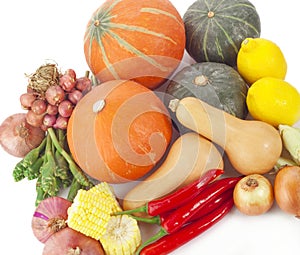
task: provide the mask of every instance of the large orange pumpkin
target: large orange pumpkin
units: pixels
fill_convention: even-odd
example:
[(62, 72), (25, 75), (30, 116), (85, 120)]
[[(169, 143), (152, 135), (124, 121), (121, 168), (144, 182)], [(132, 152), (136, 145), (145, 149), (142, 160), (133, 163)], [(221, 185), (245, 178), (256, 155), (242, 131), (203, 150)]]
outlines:
[(185, 31), (183, 21), (179, 13), (169, 0), (107, 0), (95, 11), (87, 25), (84, 41), (84, 51), (87, 62), (92, 72), (101, 82), (116, 79), (134, 80), (149, 88), (154, 89), (161, 85), (175, 70), (179, 64), (183, 56), (185, 47)]
[(172, 124), (167, 110), (159, 97), (151, 90), (133, 81), (116, 80), (112, 80), (95, 87), (79, 101), (74, 110), (68, 123), (67, 138), (71, 153), (78, 165), (90, 176), (100, 181), (104, 181), (112, 183), (120, 183), (138, 179), (150, 171), (163, 156), (172, 138)]

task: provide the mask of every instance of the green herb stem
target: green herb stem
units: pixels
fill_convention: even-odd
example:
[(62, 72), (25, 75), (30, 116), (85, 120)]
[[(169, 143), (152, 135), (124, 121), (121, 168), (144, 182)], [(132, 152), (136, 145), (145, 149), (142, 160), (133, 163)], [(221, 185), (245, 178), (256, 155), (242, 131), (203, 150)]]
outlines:
[(69, 191), (67, 196), (67, 200), (71, 201), (72, 203), (74, 199), (77, 194), (78, 190), (79, 190), (84, 187), (78, 182), (76, 178), (73, 178)]
[(13, 170), (13, 175), (14, 181), (18, 182), (25, 178), (26, 177), (25, 174), (25, 170), (26, 170), (24, 166), (23, 165), (22, 159), (21, 161), (17, 163)]
[(52, 151), (52, 144), (50, 136), (47, 136), (47, 140), (45, 152), (45, 159), (44, 163), (41, 167), (40, 170), (42, 175), (41, 184), (43, 190), (51, 196), (56, 196), (59, 190), (59, 186), (56, 179), (55, 174), (56, 165)]
[(54, 145), (57, 150), (66, 160), (68, 162), (70, 171), (80, 184), (86, 187), (90, 186), (92, 185), (88, 178), (87, 177), (83, 172), (77, 165), (73, 160), (71, 156), (65, 151), (59, 143), (54, 131), (53, 128), (48, 128), (48, 133)]
[(33, 149), (26, 155), (25, 156), (22, 161), (23, 166), (26, 168), (29, 166), (33, 165), (35, 161), (39, 158), (41, 153), (42, 153), (45, 148), (47, 140), (47, 137), (45, 137), (39, 146)]

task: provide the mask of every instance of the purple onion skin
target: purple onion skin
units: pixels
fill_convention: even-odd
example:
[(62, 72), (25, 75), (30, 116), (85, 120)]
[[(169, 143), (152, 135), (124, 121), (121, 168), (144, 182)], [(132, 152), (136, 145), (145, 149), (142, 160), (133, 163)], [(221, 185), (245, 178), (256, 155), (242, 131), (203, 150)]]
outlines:
[(40, 202), (33, 214), (31, 225), (34, 236), (41, 242), (44, 243), (54, 234), (59, 231), (67, 227), (66, 222), (68, 216), (67, 213), (68, 208), (70, 207), (72, 203), (66, 199), (61, 197), (50, 197), (45, 199)]

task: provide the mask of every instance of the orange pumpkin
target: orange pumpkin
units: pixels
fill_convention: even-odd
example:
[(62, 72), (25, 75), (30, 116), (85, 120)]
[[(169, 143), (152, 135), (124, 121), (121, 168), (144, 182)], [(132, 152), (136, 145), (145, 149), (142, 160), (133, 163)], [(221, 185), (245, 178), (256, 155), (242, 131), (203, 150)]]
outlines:
[(157, 88), (173, 73), (179, 64), (183, 56), (185, 47), (185, 31), (183, 21), (179, 13), (169, 0), (107, 0), (95, 11), (87, 25), (84, 41), (84, 51), (87, 63), (95, 76), (102, 82), (114, 79), (134, 80), (151, 89)]
[(166, 108), (158, 96), (151, 90), (133, 81), (116, 80), (112, 80), (95, 87), (78, 102), (72, 114), (68, 123), (67, 138), (70, 150), (73, 157), (77, 164), (90, 176), (100, 181), (104, 181), (112, 183), (120, 183), (138, 179), (150, 171), (163, 156), (172, 138), (172, 124)]

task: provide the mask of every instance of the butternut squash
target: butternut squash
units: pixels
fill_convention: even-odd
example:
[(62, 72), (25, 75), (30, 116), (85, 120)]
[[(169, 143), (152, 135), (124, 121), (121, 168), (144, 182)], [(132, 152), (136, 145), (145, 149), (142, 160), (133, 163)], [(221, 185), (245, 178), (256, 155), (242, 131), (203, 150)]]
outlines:
[(126, 194), (123, 203), (123, 207), (125, 210), (137, 208), (149, 201), (163, 196), (197, 179), (205, 172), (210, 169), (217, 168), (223, 169), (224, 165), (222, 156), (219, 150), (215, 146), (215, 145), (205, 138), (194, 132), (188, 132), (178, 137), (172, 145), (163, 163), (149, 176), (145, 179), (141, 181)]
[(256, 173), (263, 174), (268, 172), (273, 168), (281, 154), (282, 150), (282, 141), (278, 131), (272, 126), (262, 121), (248, 120), (243, 120), (233, 116), (204, 102), (199, 99), (192, 97), (187, 97), (180, 100), (175, 99), (170, 102), (169, 107), (176, 115), (179, 122), (186, 127), (202, 135), (222, 147), (227, 155), (229, 160), (234, 168), (242, 174), (246, 175)]

